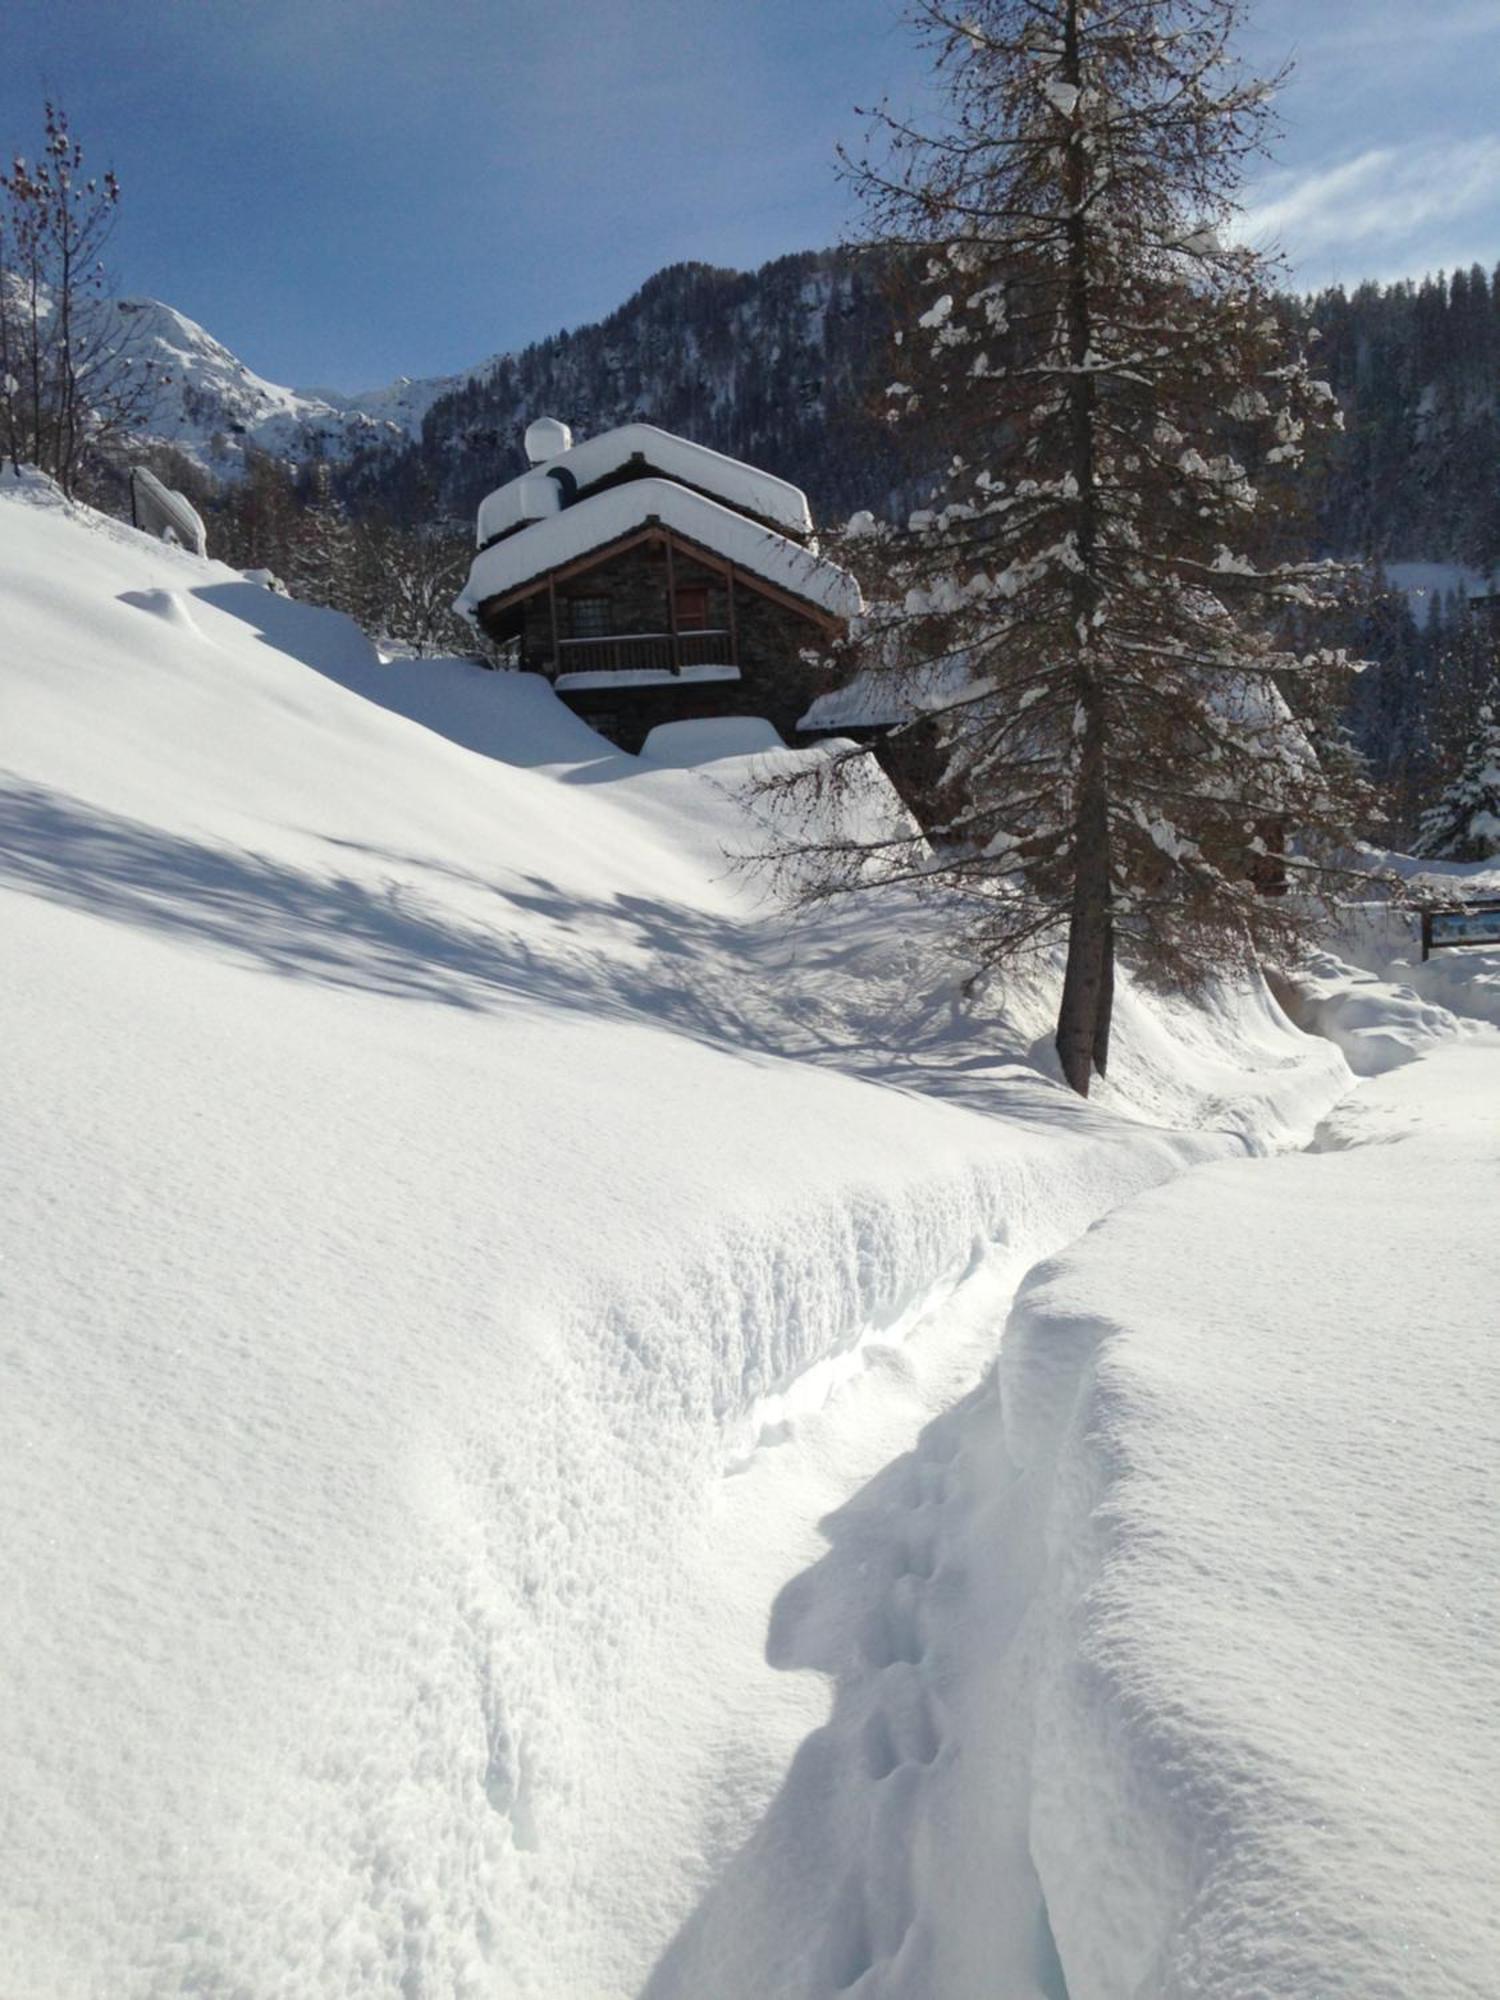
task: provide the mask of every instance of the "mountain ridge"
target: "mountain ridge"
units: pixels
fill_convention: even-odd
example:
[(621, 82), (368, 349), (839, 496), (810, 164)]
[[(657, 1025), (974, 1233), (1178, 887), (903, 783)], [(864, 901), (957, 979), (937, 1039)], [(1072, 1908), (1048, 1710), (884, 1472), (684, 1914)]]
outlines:
[[(869, 405), (893, 322), (883, 258), (867, 247), (792, 253), (747, 272), (698, 263), (675, 263), (654, 274), (610, 315), (440, 377), (406, 378), (355, 396), (270, 384), (189, 317), (155, 301), (112, 302), (137, 321), (129, 339), (173, 375), (148, 433), (217, 478), (232, 477), (256, 450), (299, 463), (326, 461), (337, 497), (354, 512), (377, 511), (409, 525), (470, 522), (482, 496), (525, 467), (520, 438), (533, 416), (561, 416), (582, 436), (641, 419), (772, 470), (803, 488), (825, 521), (865, 507), (898, 514), (915, 493), (912, 461)], [(1319, 506), (1316, 538), (1327, 550), (1396, 560), (1455, 561), (1487, 572), (1500, 556), (1500, 285), (1478, 266), (1414, 283), (1367, 284), (1295, 302), (1319, 334), (1313, 350), (1348, 419)]]
[(234, 475), (248, 447), (298, 459), (321, 455), (339, 458), (380, 445), (391, 448), (416, 435), (428, 407), (467, 377), (398, 378), (388, 385), (355, 395), (283, 385), (260, 375), (206, 328), (177, 308), (157, 299), (129, 296), (103, 302), (102, 309), (123, 321), (119, 350), (135, 364), (150, 361), (164, 380), (144, 429), (144, 436), (182, 452), (202, 470), (221, 477)]
[(124, 350), (154, 363), (169, 377), (142, 435), (185, 456), (201, 473), (234, 479), (254, 451), (297, 462), (326, 461), (349, 504), (380, 507), (410, 521), (433, 509), (450, 518), (470, 515), (482, 494), (525, 466), (520, 434), (534, 414), (560, 414), (583, 435), (638, 417), (660, 422), (739, 457), (770, 460), (826, 509), (859, 505), (873, 465), (889, 484), (897, 461), (890, 440), (862, 411), (863, 379), (886, 331), (888, 316), (870, 253), (835, 250), (794, 253), (748, 273), (694, 262), (665, 266), (605, 319), (490, 355), (453, 376), (398, 378), (379, 388), (353, 394), (270, 383), (200, 324), (164, 302), (126, 297), (107, 307), (131, 319)]

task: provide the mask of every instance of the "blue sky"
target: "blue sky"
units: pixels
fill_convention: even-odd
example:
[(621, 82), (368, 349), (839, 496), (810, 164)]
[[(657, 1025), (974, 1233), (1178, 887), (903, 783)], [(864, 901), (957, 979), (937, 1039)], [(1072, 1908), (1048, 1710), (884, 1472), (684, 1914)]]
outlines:
[[(161, 297), (198, 319), (270, 379), (353, 390), (391, 378), (456, 371), (499, 349), (605, 314), (662, 264), (690, 257), (740, 267), (847, 234), (851, 205), (831, 166), (836, 142), (860, 137), (859, 104), (919, 101), (923, 67), (893, 0), (5, 0), (0, 12), (0, 146), (33, 148), (43, 90), (60, 94), (96, 165), (114, 164), (126, 188), (114, 260), (123, 290)], [(1382, 278), (1500, 257), (1500, 0), (1260, 0), (1246, 50), (1262, 66), (1296, 57), (1278, 159), (1249, 193), (1252, 234), (1283, 243), (1304, 283)]]

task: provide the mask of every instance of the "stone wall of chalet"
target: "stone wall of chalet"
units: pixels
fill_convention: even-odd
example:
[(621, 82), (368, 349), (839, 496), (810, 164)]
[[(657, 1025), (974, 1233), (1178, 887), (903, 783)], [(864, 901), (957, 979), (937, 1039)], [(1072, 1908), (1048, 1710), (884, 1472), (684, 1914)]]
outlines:
[[(579, 636), (571, 609), (575, 600), (606, 598), (609, 604), (608, 630), (614, 634), (663, 634), (669, 630), (667, 568), (663, 550), (645, 547), (631, 550), (557, 585), (558, 638), (564, 640)], [(552, 672), (552, 634), (547, 592), (540, 592), (524, 604), (523, 657), (529, 670)], [(709, 624), (726, 623), (725, 591), (720, 580), (697, 565), (675, 561), (676, 584), (706, 584), (710, 585)]]
[(789, 745), (799, 741), (795, 727), (813, 699), (830, 685), (828, 671), (818, 663), (827, 657), (826, 641), (820, 628), (788, 609), (746, 588), (742, 582), (737, 584), (735, 596), (742, 684), (745, 698), (740, 711), (767, 717)]

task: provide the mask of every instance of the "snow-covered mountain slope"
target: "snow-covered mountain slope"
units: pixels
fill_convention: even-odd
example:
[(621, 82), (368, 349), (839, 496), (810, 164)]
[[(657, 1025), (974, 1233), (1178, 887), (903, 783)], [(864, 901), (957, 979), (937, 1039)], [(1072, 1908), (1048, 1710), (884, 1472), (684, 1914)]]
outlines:
[(1382, 565), (1384, 579), (1390, 588), (1404, 594), (1419, 628), (1426, 629), (1435, 607), (1452, 597), (1469, 598), (1481, 593), (1487, 594), (1495, 588), (1495, 578), (1471, 567), (1452, 563), (1420, 561), (1388, 561)]
[(840, 519), (860, 507), (886, 508), (912, 478), (888, 432), (867, 410), (869, 384), (890, 336), (890, 308), (879, 261), (857, 247), (785, 256), (748, 273), (696, 263), (667, 266), (607, 317), (494, 357), (433, 405), (420, 442), (365, 469), (361, 492), (368, 503), (396, 499), (419, 476), (451, 516), (467, 515), (501, 480), (526, 471), (521, 439), (529, 420), (545, 413), (563, 417), (583, 440), (641, 420), (778, 475), (808, 493), (818, 520)]
[(349, 393), (320, 388), (301, 390), (299, 394), (325, 402), (335, 410), (398, 426), (408, 439), (419, 436), (422, 419), (435, 401), (476, 377), (482, 377), (493, 362), (482, 362), (464, 373), (441, 377), (416, 378), (401, 376), (381, 387)]
[(150, 299), (120, 299), (97, 308), (120, 321), (120, 351), (137, 363), (151, 362), (162, 385), (143, 428), (146, 436), (170, 443), (205, 468), (221, 475), (234, 472), (247, 444), (288, 459), (340, 458), (382, 444), (394, 446), (416, 436), (428, 407), (466, 378), (401, 379), (386, 387), (357, 395), (291, 389), (264, 380), (198, 323), (171, 307)]
[[(793, 1642), (771, 1606), (825, 1548), (817, 1523), (906, 1451), (992, 1360), (1004, 1285), (1120, 1201), (1195, 1164), (1305, 1133), (1349, 1078), (1331, 1046), (1297, 1035), (1261, 991), (1171, 1009), (1122, 993), (1115, 1092), (1085, 1108), (1046, 1078), (1050, 975), (967, 1000), (923, 913), (880, 906), (793, 926), (726, 857), (760, 838), (734, 758), (697, 766), (624, 758), (563, 710), (543, 684), (450, 662), (382, 666), (354, 626), (59, 501), (43, 483), (0, 489), (0, 914), (5, 1063), (0, 1065), (1, 1537), (0, 1966), (34, 2000), (242, 1991), (292, 1997), (635, 1994), (799, 1771), (839, 1768), (836, 1856), (800, 1877), (781, 1926), (792, 1984), (710, 1978), (696, 1994), (833, 1993), (855, 1969), (861, 1927), (845, 1877), (877, 1794), (872, 1715), (829, 1708), (833, 1614), (817, 1595)], [(911, 1670), (901, 1590), (867, 1630), (856, 1584), (858, 1657), (892, 1700)], [(1045, 1993), (1024, 1838), (1016, 1862), (1010, 1991)]]

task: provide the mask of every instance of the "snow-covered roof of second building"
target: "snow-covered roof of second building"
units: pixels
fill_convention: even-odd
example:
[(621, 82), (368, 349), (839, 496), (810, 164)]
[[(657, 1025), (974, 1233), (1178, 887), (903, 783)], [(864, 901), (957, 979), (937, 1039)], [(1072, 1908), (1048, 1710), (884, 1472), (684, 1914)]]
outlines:
[(731, 507), (754, 515), (798, 537), (810, 534), (813, 525), (806, 495), (794, 485), (771, 474), (647, 423), (637, 422), (603, 432), (544, 462), (487, 496), (479, 508), (478, 539), (481, 546), (517, 523), (514, 488), (534, 475), (565, 475), (569, 491), (587, 488), (638, 461), (654, 472), (701, 491)]
[(478, 552), (455, 608), (470, 613), (486, 600), (510, 593), (560, 567), (607, 546), (654, 520), (746, 572), (843, 620), (863, 608), (858, 584), (847, 571), (740, 513), (666, 478), (648, 477), (607, 489)]
[(973, 670), (966, 651), (924, 663), (903, 664), (900, 656), (901, 628), (890, 622), (890, 607), (879, 607), (866, 630), (856, 629), (857, 651), (866, 664), (850, 680), (817, 696), (797, 724), (798, 729), (811, 733), (894, 728), (946, 708), (976, 691)]

